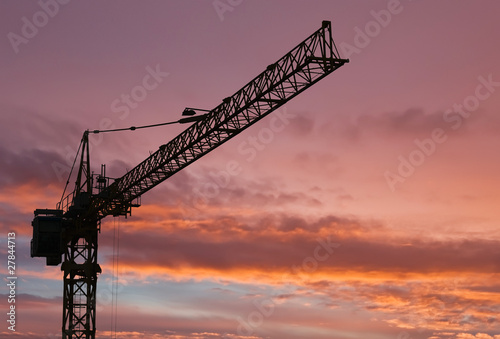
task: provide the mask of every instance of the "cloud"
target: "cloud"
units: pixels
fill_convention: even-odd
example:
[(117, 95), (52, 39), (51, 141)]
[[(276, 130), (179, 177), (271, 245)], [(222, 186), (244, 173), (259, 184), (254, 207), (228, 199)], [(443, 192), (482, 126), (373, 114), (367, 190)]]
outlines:
[(290, 130), (289, 135), (295, 138), (304, 138), (310, 135), (314, 130), (315, 124), (314, 119), (308, 116), (307, 113), (302, 113), (296, 115), (290, 122)]
[[(395, 236), (384, 226), (373, 222), (344, 218), (331, 215), (313, 220), (291, 215), (262, 215), (260, 219), (248, 218), (255, 222), (244, 222), (245, 218), (209, 215), (183, 220), (177, 208), (172, 211), (165, 207), (155, 211), (156, 222), (148, 219), (149, 210), (139, 220), (121, 224), (120, 253), (121, 277), (131, 282), (138, 280), (167, 281), (209, 281), (226, 286), (237, 284), (251, 284), (261, 286), (273, 286), (275, 292), (260, 292), (249, 297), (252, 301), (268, 298), (285, 309), (297, 304), (313, 303), (315, 309), (335, 311), (356, 305), (388, 325), (410, 330), (474, 330), (486, 326), (497, 329), (500, 325), (496, 319), (500, 303), (496, 291), (500, 288), (494, 275), (498, 270), (499, 245), (497, 241), (474, 238), (442, 241), (430, 238)], [(110, 253), (111, 235), (104, 230), (101, 239), (101, 250)], [(331, 247), (332, 252), (328, 255), (321, 243), (341, 245)], [(110, 263), (110, 257), (105, 255), (104, 271)], [(223, 293), (227, 297), (236, 297), (235, 293)], [(288, 320), (294, 317), (290, 312)]]
[(403, 138), (409, 138), (419, 136), (426, 135), (436, 128), (441, 128), (445, 127), (445, 122), (441, 113), (426, 114), (422, 108), (410, 108), (403, 111), (381, 112), (372, 112), (360, 115), (349, 120), (343, 118), (321, 127), (322, 133), (326, 133), (331, 139), (331, 136), (338, 136), (348, 142), (363, 141), (366, 139), (381, 138), (388, 140)]
[(230, 176), (223, 173), (220, 168), (209, 166), (203, 166), (193, 169), (186, 169), (177, 173), (166, 181), (149, 192), (142, 198), (144, 205), (155, 205), (159, 200), (163, 204), (173, 206), (181, 205), (186, 210), (197, 214), (204, 210), (217, 209), (228, 209), (229, 214), (234, 205), (241, 209), (252, 209), (256, 206), (264, 206), (268, 208), (280, 208), (299, 205), (310, 207), (320, 207), (322, 203), (313, 191), (300, 191), (287, 187), (283, 179), (279, 177), (260, 176), (256, 178), (249, 178), (244, 175)]
[(427, 114), (420, 108), (411, 108), (402, 112), (389, 112), (385, 113), (360, 116), (357, 121), (358, 127), (364, 130), (377, 130), (382, 133), (392, 134), (396, 133), (405, 135), (419, 133), (427, 133), (438, 127), (443, 127), (444, 123), (441, 113)]
[(456, 339), (496, 339), (500, 338), (500, 334), (492, 336), (488, 334), (484, 333), (477, 333), (474, 335), (475, 334), (465, 333), (458, 333), (460, 334), (456, 335)]
[[(0, 185), (14, 185), (29, 182), (34, 182), (44, 186), (52, 183), (60, 185), (62, 189), (75, 159), (82, 136), (85, 130), (89, 128), (86, 120), (83, 124), (79, 119), (82, 114), (68, 118), (55, 118), (52, 112), (42, 113), (26, 108), (1, 105), (2, 117), (6, 122), (0, 127)], [(97, 170), (99, 164), (103, 162), (109, 163), (108, 174), (117, 177), (126, 173), (126, 169), (132, 169), (132, 158), (117, 159), (116, 156), (109, 158), (110, 154), (123, 154), (125, 150), (130, 154), (133, 148), (131, 139), (117, 135), (113, 143), (109, 142), (110, 136), (101, 133), (95, 134), (90, 133), (89, 138), (89, 144), (93, 169)], [(76, 161), (73, 176), (78, 168), (80, 161)]]
[(145, 331), (119, 331), (115, 332), (107, 331), (98, 331), (97, 336), (104, 338), (110, 338), (117, 337), (125, 339), (141, 339), (145, 338), (158, 339), (209, 339), (211, 338), (218, 339), (222, 338), (227, 339), (261, 339), (261, 337), (255, 336), (242, 336), (234, 334), (208, 332), (192, 333), (178, 333), (175, 331), (165, 331), (165, 334), (152, 333)]
[[(58, 332), (61, 327), (53, 325), (60, 323), (61, 313), (62, 297), (50, 298), (46, 298), (25, 293), (21, 293), (20, 287), (16, 296), (16, 334), (9, 331), (10, 335), (7, 335), (7, 332), (1, 332), (5, 329), (0, 330), (1, 337), (22, 339), (29, 338), (45, 338), (51, 333)], [(34, 333), (46, 333), (44, 337), (39, 336)], [(5, 300), (7, 300), (7, 295), (0, 295)], [(23, 283), (19, 279), (17, 283)]]
[[(185, 269), (218, 272), (225, 275), (232, 270), (240, 272), (245, 269), (254, 272), (285, 272), (293, 267), (302, 265), (306, 258), (323, 255), (328, 250), (315, 250), (323, 243), (337, 243), (341, 245), (326, 259), (321, 262), (311, 276), (319, 275), (334, 276), (339, 272), (378, 272), (392, 276), (463, 273), (488, 273), (498, 271), (500, 253), (498, 241), (478, 239), (440, 241), (431, 239), (401, 238), (390, 236), (390, 230), (376, 224), (332, 216), (327, 216), (314, 221), (288, 215), (263, 215), (258, 219), (254, 213), (248, 219), (235, 216), (212, 216), (208, 219), (197, 219), (186, 215), (184, 220), (175, 208), (173, 212), (165, 207), (155, 210), (163, 216), (156, 214), (153, 221), (147, 217), (149, 211), (143, 211), (139, 220), (126, 222), (122, 227), (121, 246), (128, 248), (121, 258), (122, 263), (138, 267), (146, 266), (168, 268), (170, 272), (181, 271)], [(110, 244), (109, 233), (105, 243)]]
[(1, 127), (0, 144), (4, 145), (6, 148), (18, 151), (26, 149), (59, 149), (65, 146), (77, 146), (85, 129), (76, 119), (62, 118), (54, 118), (54, 112), (41, 112), (19, 106), (8, 106), (3, 103), (0, 107), (2, 111), (2, 118), (5, 122)]
[(45, 151), (37, 149), (27, 149), (17, 152), (6, 148), (0, 145), (0, 187), (19, 185), (30, 182), (43, 186), (56, 183), (60, 183), (58, 179), (57, 174), (52, 164), (65, 164), (65, 160), (56, 152)]

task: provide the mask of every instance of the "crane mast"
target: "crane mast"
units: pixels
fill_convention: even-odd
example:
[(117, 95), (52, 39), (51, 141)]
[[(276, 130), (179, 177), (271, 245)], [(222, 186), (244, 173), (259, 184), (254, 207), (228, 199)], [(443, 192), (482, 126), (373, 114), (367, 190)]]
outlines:
[(283, 105), (293, 98), (349, 61), (341, 58), (333, 40), (330, 21), (323, 21), (322, 26), (293, 49), (258, 75), (234, 94), (222, 100), (221, 104), (196, 119), (186, 118), (184, 122), (194, 121), (194, 123), (123, 176), (113, 181), (105, 175), (105, 168), (101, 165), (101, 174), (95, 175), (91, 174), (88, 135), (100, 131), (85, 131), (80, 145), (81, 153), (80, 164), (74, 191), (60, 201), (55, 209), (36, 209), (34, 215), (31, 257), (45, 257), (48, 265), (61, 265), (64, 279), (63, 302), (63, 320), (62, 333), (63, 339), (94, 339), (96, 331), (96, 297), (97, 277), (101, 270), (97, 260), (98, 236), (101, 220), (109, 215), (117, 216), (130, 214), (132, 207), (140, 207), (140, 197), (145, 193), (187, 166), (226, 142)]

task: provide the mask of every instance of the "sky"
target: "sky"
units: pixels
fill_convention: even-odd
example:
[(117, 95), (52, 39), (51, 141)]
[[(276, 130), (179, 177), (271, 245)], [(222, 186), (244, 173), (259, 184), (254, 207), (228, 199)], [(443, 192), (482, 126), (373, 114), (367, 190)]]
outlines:
[[(54, 208), (60, 198), (83, 131), (153, 124), (178, 120), (185, 107), (213, 109), (316, 30), (324, 19), (332, 22), (333, 35), (341, 56), (351, 61), (238, 136), (146, 193), (130, 217), (105, 218), (99, 238), (99, 262), (103, 270), (97, 284), (97, 337), (175, 339), (327, 339), (500, 339), (500, 192), (500, 136), (500, 49), (496, 40), (500, 36), (499, 1), (423, 0), (326, 1), (272, 0), (129, 1), (9, 0), (0, 2), (0, 252), (3, 259), (0, 292), (1, 338), (30, 339), (60, 338), (62, 319), (62, 273), (59, 267), (47, 267), (43, 258), (30, 258), (33, 211), (38, 208)], [(117, 179), (186, 128), (184, 124), (96, 135), (90, 139), (92, 169), (97, 173), (104, 162), (108, 175)], [(9, 330), (8, 233), (15, 233), (16, 252), (15, 331)]]

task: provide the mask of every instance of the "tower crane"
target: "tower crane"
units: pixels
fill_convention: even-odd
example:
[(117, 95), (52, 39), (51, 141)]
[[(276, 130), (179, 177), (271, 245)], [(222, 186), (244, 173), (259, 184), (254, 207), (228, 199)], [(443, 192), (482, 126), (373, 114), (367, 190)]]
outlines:
[(132, 209), (141, 205), (140, 199), (143, 194), (237, 135), (349, 61), (341, 58), (333, 40), (330, 21), (323, 21), (322, 26), (280, 59), (272, 64), (230, 97), (225, 98), (218, 106), (202, 115), (194, 116), (193, 109), (186, 109), (185, 113), (188, 117), (180, 119), (179, 123), (192, 123), (189, 127), (118, 179), (112, 179), (106, 176), (105, 167), (101, 164), (101, 174), (93, 174), (91, 170), (89, 148), (89, 134), (103, 132), (86, 130), (81, 140), (79, 165), (74, 190), (59, 202), (54, 209), (35, 209), (32, 223), (33, 235), (31, 242), (31, 257), (45, 257), (47, 266), (61, 265), (63, 276), (63, 310), (62, 339), (94, 339), (96, 332), (96, 295), (97, 279), (102, 270), (98, 262), (98, 235), (101, 230), (101, 220), (108, 216), (128, 216)]

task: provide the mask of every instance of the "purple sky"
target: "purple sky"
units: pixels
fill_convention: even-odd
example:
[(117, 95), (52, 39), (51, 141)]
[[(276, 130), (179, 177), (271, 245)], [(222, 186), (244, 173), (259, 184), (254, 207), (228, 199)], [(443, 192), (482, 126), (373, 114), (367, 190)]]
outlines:
[[(53, 208), (59, 198), (84, 129), (120, 128), (178, 120), (184, 107), (212, 109), (321, 26), (322, 20), (330, 20), (339, 53), (352, 61), (274, 113), (288, 118), (266, 139), (272, 117), (267, 118), (143, 196), (142, 205), (126, 220), (105, 219), (100, 237), (99, 260), (103, 268), (98, 291), (98, 338), (111, 337), (113, 228), (120, 226), (120, 257), (117, 326), (118, 338), (200, 339), (204, 338), (259, 339), (319, 338), (432, 339), (500, 339), (500, 246), (499, 211), (500, 49), (498, 45), (500, 3), (492, 0), (310, 1), (289, 0), (125, 1), (19, 1), (0, 2), (0, 77), (0, 225), (3, 235), (0, 252), (7, 257), (7, 232), (16, 232), (18, 289), (16, 333), (5, 322), (0, 329), (1, 338), (36, 339), (57, 337), (61, 327), (62, 299), (62, 274), (58, 267), (46, 267), (43, 260), (29, 258), (30, 224), (35, 208)], [(95, 171), (105, 162), (110, 176), (119, 177), (187, 127), (181, 125), (131, 132), (101, 134), (92, 138), (92, 166)], [(8, 310), (6, 282), (0, 289), (2, 310)], [(228, 166), (239, 165), (239, 175), (227, 175)]]

